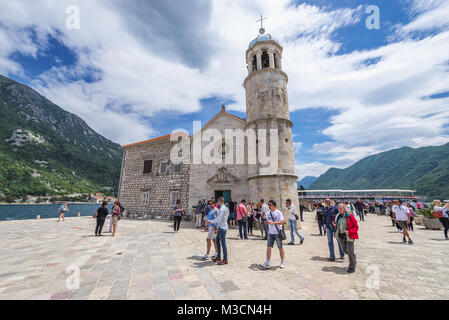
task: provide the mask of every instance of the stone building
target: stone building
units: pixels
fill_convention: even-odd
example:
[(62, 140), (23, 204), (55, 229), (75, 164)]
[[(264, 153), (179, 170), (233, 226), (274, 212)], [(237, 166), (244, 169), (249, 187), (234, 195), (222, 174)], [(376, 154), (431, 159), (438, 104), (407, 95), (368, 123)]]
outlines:
[[(244, 86), (246, 93), (246, 108), (247, 118), (243, 119), (231, 114), (222, 105), (222, 110), (189, 139), (190, 143), (190, 162), (176, 165), (170, 159), (171, 150), (178, 142), (171, 142), (169, 135), (129, 145), (122, 146), (124, 152), (119, 192), (119, 199), (130, 212), (151, 217), (167, 217), (171, 215), (171, 210), (177, 199), (181, 199), (183, 206), (191, 212), (200, 199), (209, 199), (224, 196), (226, 200), (230, 198), (237, 201), (244, 199), (256, 202), (262, 198), (266, 201), (272, 199), (283, 206), (289, 197), (298, 208), (298, 200), (292, 134), (287, 90), (288, 76), (282, 69), (282, 46), (261, 28), (259, 36), (251, 42), (246, 53), (248, 75), (244, 81)], [(234, 161), (232, 165), (224, 159), (229, 156), (236, 158), (241, 149), (237, 149), (237, 143), (223, 139), (211, 146), (212, 154), (220, 160), (209, 164), (192, 161), (196, 136), (215, 130), (225, 137), (225, 129), (240, 129), (244, 131), (265, 129), (264, 138), (259, 134), (254, 141), (245, 137), (244, 162), (239, 164)], [(270, 152), (274, 147), (270, 144), (266, 148), (270, 158), (276, 165), (267, 167), (259, 158), (262, 138), (271, 142), (276, 141), (277, 152)], [(212, 143), (208, 140), (199, 138), (202, 150)], [(249, 154), (256, 154), (255, 162), (249, 161)]]

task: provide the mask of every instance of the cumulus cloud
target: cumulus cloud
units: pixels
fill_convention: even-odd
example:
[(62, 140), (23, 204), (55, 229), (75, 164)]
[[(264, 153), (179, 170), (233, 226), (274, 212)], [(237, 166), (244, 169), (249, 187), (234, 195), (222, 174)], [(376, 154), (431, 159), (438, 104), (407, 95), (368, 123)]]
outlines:
[(298, 180), (300, 180), (307, 176), (309, 176), (318, 177), (324, 173), (329, 169), (334, 166), (329, 165), (319, 162), (313, 162), (311, 163), (307, 163), (296, 165), (296, 173), (298, 177)]

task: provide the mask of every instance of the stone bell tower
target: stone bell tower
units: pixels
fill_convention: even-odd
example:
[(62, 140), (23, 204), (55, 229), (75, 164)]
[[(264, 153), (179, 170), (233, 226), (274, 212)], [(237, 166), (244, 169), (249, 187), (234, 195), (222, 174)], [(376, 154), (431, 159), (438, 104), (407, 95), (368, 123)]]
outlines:
[[(248, 68), (248, 75), (243, 83), (246, 93), (247, 129), (254, 129), (257, 133), (259, 129), (267, 129), (267, 156), (277, 163), (268, 167), (261, 164), (265, 163), (259, 159), (259, 148), (261, 148), (261, 138), (259, 134), (256, 141), (257, 157), (257, 163), (248, 166), (249, 195), (251, 200), (258, 201), (263, 198), (267, 203), (271, 198), (277, 202), (277, 208), (287, 217), (285, 205), (286, 199), (290, 199), (299, 211), (298, 201), (297, 181), (292, 136), (292, 128), (293, 124), (290, 119), (287, 89), (288, 77), (286, 73), (282, 71), (282, 59), (283, 47), (270, 34), (266, 34), (262, 26), (257, 37), (250, 43), (249, 48), (246, 52), (246, 60)], [(271, 138), (277, 140), (277, 152), (274, 145), (269, 142)], [(270, 129), (276, 129), (277, 135), (271, 136)]]

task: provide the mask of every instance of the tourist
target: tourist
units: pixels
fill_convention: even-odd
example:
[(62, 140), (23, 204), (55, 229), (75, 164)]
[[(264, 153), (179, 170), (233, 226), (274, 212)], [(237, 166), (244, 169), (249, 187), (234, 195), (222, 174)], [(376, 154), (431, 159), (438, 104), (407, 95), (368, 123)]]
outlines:
[(200, 200), (196, 206), (195, 208), (196, 216), (196, 229), (201, 228), (202, 218), (202, 201)]
[(202, 222), (204, 227), (204, 231), (207, 232), (209, 231), (209, 228), (207, 223), (209, 214), (209, 212), (211, 209), (211, 201), (207, 201), (207, 203), (204, 209), (204, 213), (202, 217)]
[(181, 206), (181, 202), (180, 199), (178, 199), (174, 208), (173, 209), (174, 228), (174, 233), (179, 232), (180, 223), (181, 223), (182, 216), (185, 212), (184, 208)]
[[(124, 208), (118, 200), (117, 203), (118, 201), (118, 205), (120, 209), (120, 217), (123, 217), (123, 214), (125, 210)], [(113, 227), (113, 220), (111, 215), (109, 230), (108, 233), (112, 233)], [(117, 223), (116, 230), (117, 232), (118, 226), (118, 225)]]
[(111, 216), (113, 228), (112, 237), (114, 237), (116, 233), (117, 227), (118, 222), (120, 214), (120, 206), (119, 208), (118, 202), (115, 202), (111, 212), (112, 218)]
[(95, 232), (95, 236), (101, 236), (102, 229), (106, 218), (108, 214), (107, 204), (109, 204), (105, 201), (103, 201), (102, 206), (99, 208), (97, 210), (94, 215), (97, 219), (97, 222)]
[(265, 236), (264, 235), (264, 231), (263, 233), (264, 227), (262, 222), (261, 213), (261, 204), (262, 203), (258, 202), (255, 207), (255, 209), (254, 209), (256, 214), (255, 217), (257, 222), (257, 226), (261, 233), (261, 237)]
[(283, 229), (284, 219), (282, 213), (276, 209), (276, 203), (273, 199), (268, 202), (269, 211), (267, 214), (265, 223), (268, 227), (267, 248), (266, 256), (266, 260), (264, 264), (260, 264), (259, 267), (263, 269), (270, 269), (271, 250), (274, 246), (275, 241), (279, 249), (281, 261), (280, 268), (285, 268), (285, 257), (284, 250), (282, 244), (281, 230)]
[[(239, 235), (241, 240), (246, 239), (244, 240), (248, 240), (247, 233), (247, 221), (248, 219), (246, 205), (246, 201), (243, 199), (240, 204), (236, 207), (237, 219), (239, 230)], [(242, 231), (243, 228), (243, 233)]]
[(441, 201), (439, 200), (434, 200), (434, 206), (433, 211), (437, 213), (438, 213), (439, 222), (440, 221), (444, 228), (444, 235), (446, 240), (449, 240), (448, 236), (449, 224), (449, 203), (446, 203), (444, 207), (441, 206)]
[(353, 203), (351, 201), (349, 204), (352, 216), (353, 215), (354, 215), (355, 208)]
[(407, 226), (409, 231), (414, 231), (414, 227), (413, 224), (414, 218), (416, 215), (414, 211), (412, 205), (411, 207), (410, 203), (406, 203), (406, 207), (408, 208), (409, 212), (409, 218), (410, 222), (408, 226)]
[(229, 221), (228, 223), (231, 228), (234, 228), (235, 226), (236, 213), (235, 210), (236, 206), (233, 200), (231, 199), (229, 199), (228, 204), (228, 208), (230, 213), (229, 214)]
[(356, 256), (354, 252), (354, 248), (355, 240), (359, 239), (357, 231), (359, 229), (357, 221), (353, 214), (351, 212), (349, 206), (339, 205), (338, 208), (338, 213), (333, 224), (336, 229), (336, 234), (337, 240), (344, 253), (348, 255), (349, 259), (349, 265), (347, 271), (349, 273), (354, 273), (356, 268)]
[(65, 213), (69, 211), (67, 204), (67, 202), (63, 202), (65, 203), (61, 205), (58, 210), (59, 217), (57, 221), (58, 222), (62, 219), (64, 221), (65, 221), (64, 216), (65, 218)]
[(205, 212), (207, 212), (207, 216), (206, 224), (208, 228), (208, 232), (206, 240), (207, 244), (207, 248), (206, 253), (201, 259), (205, 260), (209, 259), (209, 256), (212, 243), (213, 243), (215, 250), (215, 254), (211, 258), (213, 259), (217, 257), (218, 253), (216, 238), (217, 232), (217, 228), (216, 228), (214, 223), (207, 223), (208, 221), (212, 221), (215, 220), (218, 215), (218, 210), (215, 206), (215, 200), (210, 200), (206, 208)]
[(248, 234), (249, 236), (253, 236), (253, 227), (255, 219), (254, 203), (251, 201), (250, 201), (248, 206), (247, 207), (247, 212), (248, 220), (247, 218), (248, 228)]
[(261, 231), (261, 233), (263, 229), (263, 240), (267, 240), (268, 225), (266, 223), (267, 219), (267, 215), (269, 211), (270, 210), (268, 205), (264, 202), (264, 198), (260, 200), (261, 208), (261, 222), (262, 226)]
[(408, 226), (410, 222), (409, 211), (407, 207), (402, 204), (402, 200), (398, 199), (396, 201), (395, 199), (395, 204), (392, 208), (393, 213), (396, 224), (402, 229), (403, 235), (403, 242), (406, 243), (406, 237), (409, 239), (408, 242), (412, 246), (413, 242), (408, 232), (407, 227)]
[(305, 221), (303, 219), (303, 214), (305, 207), (303, 203), (300, 203), (300, 218), (301, 222)]
[(207, 231), (207, 224), (205, 222), (207, 222), (207, 218), (206, 216), (206, 221), (205, 220), (205, 216), (207, 215), (205, 211), (206, 207), (207, 207), (206, 200), (207, 199), (203, 199), (201, 205), (202, 209), (201, 214), (202, 214), (201, 221), (201, 226), (204, 227), (206, 226), (205, 231)]
[(358, 198), (354, 206), (357, 211), (357, 215), (359, 216), (360, 220), (360, 221), (364, 221), (364, 205), (360, 198)]
[[(218, 215), (214, 220), (209, 220), (208, 223), (209, 224), (213, 223), (217, 228), (217, 234), (216, 238), (217, 248), (217, 256), (211, 261), (217, 262), (218, 265), (224, 265), (228, 264), (227, 248), (226, 243), (226, 234), (228, 229), (228, 225), (227, 221), (230, 213), (228, 208), (225, 205), (223, 196), (218, 199), (219, 207), (220, 207)], [(223, 251), (223, 260), (221, 260), (221, 251)]]
[(287, 209), (289, 213), (289, 224), (291, 239), (288, 245), (295, 245), (295, 241), (294, 234), (295, 232), (297, 234), (300, 240), (300, 245), (302, 245), (304, 241), (304, 237), (299, 233), (297, 220), (299, 220), (299, 217), (296, 211), (296, 207), (292, 204), (291, 199), (287, 199), (286, 202)]
[[(332, 205), (330, 198), (325, 200), (326, 205), (323, 210), (324, 210), (324, 217), (329, 250), (330, 252), (330, 258), (327, 259), (330, 261), (335, 261), (334, 243), (335, 229), (333, 223), (338, 212), (338, 208)], [(339, 242), (337, 241), (338, 246), (340, 254), (340, 259), (344, 259), (344, 253), (341, 247)]]
[(324, 220), (324, 213), (323, 206), (321, 203), (317, 203), (316, 206), (317, 207), (316, 211), (316, 215), (315, 219), (317, 220), (320, 234), (320, 236), (322, 236), (324, 230), (324, 235), (326, 235), (326, 232)]

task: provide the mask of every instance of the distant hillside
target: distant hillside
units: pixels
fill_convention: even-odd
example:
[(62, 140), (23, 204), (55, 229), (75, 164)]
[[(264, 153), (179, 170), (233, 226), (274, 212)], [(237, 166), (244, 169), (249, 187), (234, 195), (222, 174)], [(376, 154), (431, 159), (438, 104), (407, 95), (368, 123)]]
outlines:
[(317, 177), (307, 176), (297, 182), (298, 188), (302, 185), (303, 187), (307, 189), (311, 184), (317, 180)]
[(96, 191), (117, 190), (120, 172), (122, 152), (119, 145), (106, 139), (92, 130), (82, 119), (75, 115), (65, 111), (30, 88), (0, 75), (0, 196), (21, 197), (27, 194), (37, 195), (92, 192)]
[(442, 146), (434, 147), (424, 147), (415, 149), (407, 147), (393, 150), (368, 157), (345, 169), (341, 169), (331, 168), (310, 185), (308, 189), (368, 189), (389, 188), (416, 189), (418, 194), (427, 196), (432, 199), (437, 198), (449, 199), (449, 143)]

